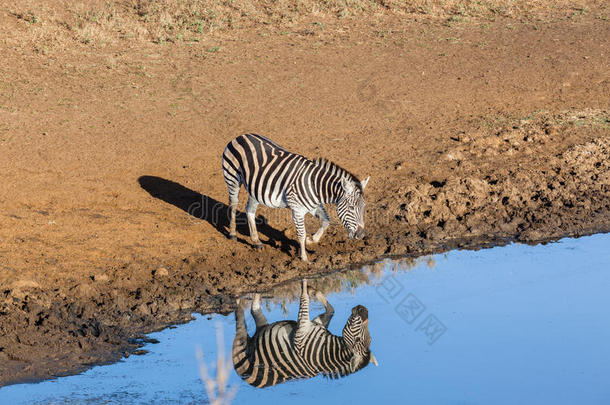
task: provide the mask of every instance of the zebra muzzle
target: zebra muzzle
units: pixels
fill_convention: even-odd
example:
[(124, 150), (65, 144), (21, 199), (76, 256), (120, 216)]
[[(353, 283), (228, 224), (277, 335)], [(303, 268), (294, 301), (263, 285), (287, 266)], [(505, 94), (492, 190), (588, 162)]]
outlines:
[(360, 226), (358, 226), (357, 230), (356, 230), (354, 238), (357, 239), (361, 239), (363, 238), (365, 233), (364, 231), (364, 227)]
[(368, 312), (367, 308), (361, 305), (356, 305), (352, 310), (352, 315), (354, 316), (358, 316), (363, 320), (361, 321), (366, 321), (368, 318)]

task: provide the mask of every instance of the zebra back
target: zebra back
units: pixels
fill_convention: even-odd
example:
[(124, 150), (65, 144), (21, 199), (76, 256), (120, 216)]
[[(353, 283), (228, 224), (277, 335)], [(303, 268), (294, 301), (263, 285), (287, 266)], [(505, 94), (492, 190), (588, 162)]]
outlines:
[(295, 179), (305, 166), (310, 165), (311, 161), (304, 156), (288, 151), (267, 138), (256, 134), (244, 134), (229, 142), (224, 151), (222, 161), (224, 178), (230, 190), (243, 184), (250, 196), (254, 197), (259, 203), (275, 208), (285, 206), (285, 192), (293, 183)]
[(344, 195), (342, 180), (349, 181), (362, 194), (363, 185), (353, 174), (336, 164), (324, 158), (317, 158), (313, 160), (301, 155), (289, 151), (267, 138), (257, 134), (244, 134), (228, 143), (223, 154), (223, 173), (225, 180), (229, 186), (243, 184), (248, 192), (252, 196), (259, 202), (272, 207), (276, 206), (275, 202), (279, 199), (280, 194), (285, 193), (292, 188), (296, 198), (296, 202), (309, 209), (316, 207), (320, 204), (335, 203)]

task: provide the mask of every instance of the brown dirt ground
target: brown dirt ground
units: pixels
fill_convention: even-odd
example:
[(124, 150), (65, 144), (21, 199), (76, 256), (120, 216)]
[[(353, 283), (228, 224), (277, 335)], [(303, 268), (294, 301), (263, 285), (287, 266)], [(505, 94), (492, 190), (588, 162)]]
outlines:
[[(392, 255), (414, 256), (459, 247), (481, 247), (513, 241), (535, 242), (610, 230), (610, 28), (605, 11), (540, 21), (501, 18), (469, 21), (383, 16), (346, 20), (305, 18), (289, 28), (236, 29), (206, 36), (198, 42), (111, 41), (103, 46), (70, 39), (40, 48), (30, 35), (28, 19), (6, 10), (0, 11), (0, 46), (0, 254), (0, 385), (72, 373), (94, 363), (115, 360), (138, 345), (140, 334), (189, 319), (191, 311), (230, 311), (234, 295), (268, 287), (300, 276), (326, 272)], [(262, 252), (251, 249), (242, 216), (238, 242), (226, 239), (226, 191), (219, 162), (226, 142), (243, 132), (257, 132), (307, 156), (325, 156), (362, 177), (372, 176), (367, 191), (367, 239), (351, 242), (336, 221), (320, 245), (310, 248), (310, 266), (296, 260), (295, 233), (286, 210), (259, 209)]]

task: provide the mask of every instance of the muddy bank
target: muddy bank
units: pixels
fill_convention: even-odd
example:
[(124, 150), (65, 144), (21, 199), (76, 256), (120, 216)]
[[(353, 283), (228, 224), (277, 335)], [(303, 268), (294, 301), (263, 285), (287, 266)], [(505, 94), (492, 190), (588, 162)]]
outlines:
[[(455, 134), (454, 145), (439, 156), (453, 166), (450, 175), (410, 186), (402, 186), (370, 203), (380, 211), (368, 216), (369, 235), (361, 242), (347, 242), (342, 230), (335, 227), (321, 245), (312, 249), (316, 256), (311, 266), (307, 266), (268, 246), (262, 251), (233, 252), (221, 268), (211, 267), (203, 257), (183, 258), (164, 267), (126, 276), (120, 267), (69, 287), (50, 290), (34, 283), (18, 282), (4, 289), (1, 316), (2, 384), (72, 373), (91, 364), (116, 360), (138, 347), (140, 334), (190, 319), (190, 312), (230, 312), (234, 296), (251, 291), (263, 291), (289, 279), (354, 266), (390, 255), (418, 256), (454, 248), (474, 248), (517, 241), (534, 243), (563, 237), (610, 231), (610, 139), (606, 129), (591, 141), (571, 146), (558, 155), (545, 155), (545, 145), (568, 131), (584, 131), (597, 136), (600, 112), (588, 114), (543, 116), (495, 131)], [(167, 180), (150, 177), (141, 179), (141, 184), (155, 197), (188, 209), (200, 196)], [(401, 162), (395, 162), (395, 172), (406, 170)], [(581, 128), (573, 126), (578, 119), (587, 121)], [(504, 163), (500, 168), (493, 159), (501, 157)], [(193, 211), (195, 221), (203, 212)], [(287, 250), (294, 256), (296, 248)], [(215, 224), (221, 229), (225, 222)]]

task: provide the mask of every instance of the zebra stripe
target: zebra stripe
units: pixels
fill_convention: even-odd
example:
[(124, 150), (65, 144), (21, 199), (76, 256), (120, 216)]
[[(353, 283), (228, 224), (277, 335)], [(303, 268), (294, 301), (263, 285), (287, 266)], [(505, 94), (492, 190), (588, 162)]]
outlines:
[[(301, 258), (307, 262), (305, 243), (317, 243), (331, 222), (324, 208), (324, 204), (336, 204), (338, 216), (348, 232), (349, 238), (361, 238), (364, 234), (364, 204), (363, 191), (369, 178), (361, 182), (352, 174), (328, 160), (320, 158), (313, 160), (288, 151), (265, 137), (255, 134), (244, 134), (229, 142), (224, 150), (222, 162), (223, 176), (227, 185), (231, 210), (230, 235), (232, 239), (236, 238), (235, 218), (240, 186), (243, 184), (249, 195), (246, 211), (252, 242), (257, 247), (261, 246), (254, 219), (257, 207), (261, 204), (274, 208), (290, 207), (297, 232)], [(315, 215), (321, 222), (321, 226), (312, 238), (307, 238), (304, 223), (304, 216), (308, 213)]]
[(256, 323), (256, 331), (251, 338), (247, 333), (243, 309), (239, 304), (235, 312), (236, 324), (236, 333), (233, 345), (232, 356), (234, 367), (238, 375), (249, 384), (261, 388), (270, 386), (294, 379), (311, 378), (318, 375), (323, 375), (332, 379), (346, 376), (360, 370), (371, 362), (377, 365), (377, 361), (369, 350), (371, 341), (368, 329), (368, 312), (365, 307), (359, 306), (354, 307), (340, 337), (332, 334), (326, 329), (335, 311), (320, 292), (316, 292), (316, 298), (325, 305), (325, 312), (310, 322), (309, 317), (309, 298), (305, 279), (302, 285), (301, 302), (297, 321), (286, 320), (268, 324), (260, 308), (260, 295), (256, 294), (250, 310)]

